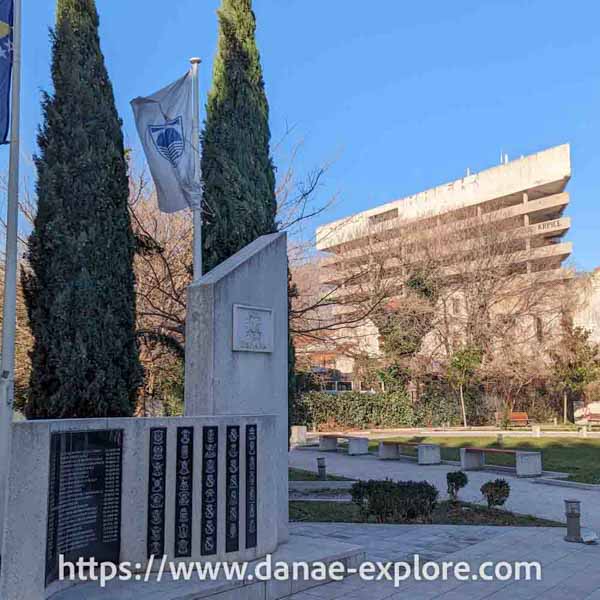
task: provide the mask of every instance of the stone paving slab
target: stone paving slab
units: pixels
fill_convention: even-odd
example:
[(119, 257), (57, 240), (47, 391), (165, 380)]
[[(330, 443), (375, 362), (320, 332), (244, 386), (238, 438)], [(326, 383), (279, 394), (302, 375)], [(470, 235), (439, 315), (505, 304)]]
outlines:
[(539, 561), (542, 569), (541, 581), (473, 581), (463, 582), (452, 579), (445, 581), (420, 581), (408, 580), (395, 587), (391, 582), (383, 581), (367, 582), (353, 576), (342, 582), (332, 583), (291, 596), (289, 600), (430, 600), (475, 600), (479, 599), (508, 600), (555, 600), (600, 600), (600, 545), (567, 544), (563, 539), (564, 531), (559, 528), (538, 528), (414, 525), (320, 524), (292, 524), (293, 532), (309, 537), (325, 535), (345, 539), (360, 539), (366, 550), (366, 560), (403, 560), (399, 557), (418, 552), (423, 556), (438, 547), (441, 551), (437, 561), (468, 561), (474, 570), (485, 561)]
[[(292, 592), (299, 592), (320, 584), (315, 581), (257, 581), (252, 572), (261, 559), (250, 564), (246, 572), (248, 577), (243, 581), (228, 581), (221, 571), (219, 578), (214, 581), (207, 580), (199, 581), (196, 572), (190, 581), (174, 580), (167, 569), (159, 582), (155, 571), (146, 583), (141, 574), (128, 581), (110, 580), (103, 589), (96, 581), (81, 583), (52, 595), (51, 600), (231, 600), (274, 600), (281, 598), (288, 598)], [(294, 562), (324, 562), (328, 564), (335, 561), (340, 561), (348, 567), (358, 564), (364, 560), (364, 550), (348, 540), (299, 535), (292, 531), (288, 542), (280, 546), (272, 556), (273, 565), (280, 561), (290, 564)]]
[[(327, 460), (327, 469), (330, 474), (357, 479), (382, 479), (427, 481), (436, 486), (440, 492), (440, 497), (447, 497), (446, 473), (458, 469), (447, 464), (423, 466), (408, 461), (380, 460), (373, 455), (351, 456), (341, 452), (333, 453), (321, 453), (317, 450), (305, 449), (293, 450), (289, 453), (289, 463), (291, 467), (315, 471), (317, 456), (325, 456)], [(531, 479), (522, 479), (508, 473), (501, 476), (511, 484), (511, 494), (504, 508), (514, 512), (564, 522), (564, 500), (574, 498), (582, 500), (582, 524), (600, 533), (600, 490), (575, 489), (538, 485)], [(483, 500), (480, 490), (481, 485), (490, 479), (494, 479), (499, 475), (483, 471), (468, 471), (469, 485), (460, 492), (461, 500), (482, 504)]]

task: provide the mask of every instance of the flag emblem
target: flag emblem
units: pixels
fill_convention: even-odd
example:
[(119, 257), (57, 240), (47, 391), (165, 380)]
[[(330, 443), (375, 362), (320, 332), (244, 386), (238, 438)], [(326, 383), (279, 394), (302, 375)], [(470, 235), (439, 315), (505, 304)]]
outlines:
[(193, 78), (190, 70), (186, 75), (148, 97), (137, 97), (131, 103), (135, 118), (136, 125), (152, 177), (155, 183), (160, 210), (168, 213), (192, 207), (200, 207), (202, 199), (202, 191), (199, 168), (196, 164), (198, 149), (191, 135), (194, 123), (193, 112)]
[(156, 148), (162, 157), (169, 161), (175, 169), (179, 160), (183, 156), (185, 144), (184, 142), (183, 121), (181, 115), (175, 119), (166, 122), (162, 125), (149, 125), (148, 130)]

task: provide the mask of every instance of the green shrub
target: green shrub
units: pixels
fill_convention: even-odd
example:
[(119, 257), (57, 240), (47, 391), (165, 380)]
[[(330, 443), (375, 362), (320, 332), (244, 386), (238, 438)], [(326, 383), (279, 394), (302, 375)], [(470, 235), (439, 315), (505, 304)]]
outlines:
[(556, 419), (562, 419), (562, 399), (563, 398), (540, 393), (533, 395), (532, 399), (522, 409), (528, 413), (530, 420), (536, 423), (551, 423)]
[[(459, 400), (456, 392), (444, 379), (428, 378), (420, 385), (420, 396), (415, 405), (415, 420), (419, 426), (436, 427), (448, 424), (452, 426), (462, 425), (462, 413)], [(481, 391), (475, 386), (466, 386), (464, 390), (464, 396), (468, 422), (473, 425), (485, 423), (489, 418), (481, 398)]]
[(367, 521), (372, 517), (379, 523), (396, 523), (410, 521), (430, 521), (433, 512), (437, 504), (438, 492), (436, 488), (427, 482), (417, 482), (411, 481), (397, 482), (388, 479), (380, 480), (358, 481), (351, 489), (352, 500), (358, 507), (363, 520)]
[(348, 392), (337, 394), (331, 394), (323, 392), (309, 392), (301, 395), (294, 404), (292, 423), (296, 425), (305, 425), (320, 428), (342, 428), (342, 429), (375, 427), (380, 428), (410, 427), (415, 425), (413, 406), (406, 392), (402, 391), (379, 393), (374, 394), (368, 393)]
[(505, 430), (509, 429), (511, 424), (510, 415), (511, 415), (511, 411), (505, 407), (503, 407), (500, 417), (500, 422), (499, 424), (501, 429)]
[[(316, 391), (307, 391), (294, 400), (292, 411), (292, 424), (312, 426), (322, 430), (328, 429), (377, 428), (396, 428), (420, 426), (435, 427), (446, 425), (462, 425), (461, 409), (453, 391), (442, 381), (430, 380), (421, 387), (420, 398), (414, 403), (401, 385), (393, 391), (374, 393), (345, 392), (336, 394)], [(474, 424), (483, 422), (483, 418), (476, 413), (482, 410), (473, 389), (465, 389), (465, 399), (469, 423)]]
[(462, 471), (456, 471), (447, 473), (447, 479), (448, 493), (450, 497), (453, 501), (457, 500), (459, 490), (465, 487), (468, 483), (468, 478), (466, 474)]
[(510, 485), (505, 479), (498, 479), (485, 483), (481, 488), (482, 493), (486, 498), (489, 509), (495, 506), (500, 506), (504, 505), (510, 494)]
[(415, 406), (415, 412), (416, 420), (419, 425), (431, 427), (443, 426), (447, 424), (454, 425), (459, 425), (462, 420), (460, 413), (460, 409), (453, 396), (452, 392), (447, 385), (437, 379), (432, 379), (427, 381), (422, 385), (419, 398)]

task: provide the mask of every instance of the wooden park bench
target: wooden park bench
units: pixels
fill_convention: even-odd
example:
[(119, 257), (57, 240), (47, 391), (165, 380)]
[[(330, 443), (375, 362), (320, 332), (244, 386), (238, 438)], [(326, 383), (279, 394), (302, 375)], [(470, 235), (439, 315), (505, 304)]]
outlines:
[(497, 448), (488, 448), (466, 447), (460, 449), (460, 455), (461, 467), (464, 471), (483, 469), (485, 466), (485, 458), (486, 454), (510, 454), (515, 456), (516, 468), (516, 473), (518, 477), (536, 477), (542, 475), (542, 452), (514, 450)]
[[(511, 412), (508, 417), (510, 425), (523, 426), (527, 426), (530, 421), (528, 413), (524, 412)], [(496, 411), (495, 415), (496, 423), (500, 425), (502, 421), (502, 414)]]
[(419, 465), (432, 465), (441, 463), (441, 455), (440, 446), (436, 444), (426, 444), (414, 441), (384, 441), (379, 442), (378, 458), (383, 459), (399, 459), (402, 447), (417, 447), (417, 460)]
[(529, 423), (529, 418), (527, 412), (511, 412), (509, 418), (511, 425), (520, 425), (527, 426)]
[(348, 455), (359, 455), (368, 454), (369, 450), (368, 449), (369, 438), (364, 436), (349, 434), (351, 433), (334, 433), (330, 434), (319, 434), (319, 451), (337, 451), (338, 445), (338, 439), (344, 439), (348, 441)]

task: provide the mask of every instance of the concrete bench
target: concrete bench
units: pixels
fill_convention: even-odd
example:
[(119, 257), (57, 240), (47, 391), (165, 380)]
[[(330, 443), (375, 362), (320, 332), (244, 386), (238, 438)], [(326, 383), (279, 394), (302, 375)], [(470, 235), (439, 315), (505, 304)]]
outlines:
[(516, 473), (518, 477), (536, 477), (542, 475), (542, 452), (491, 448), (487, 448), (465, 447), (460, 449), (461, 468), (466, 471), (481, 469), (485, 467), (485, 454), (491, 454), (498, 453), (515, 455), (516, 467)]
[(400, 456), (400, 449), (403, 447), (416, 447), (418, 464), (423, 465), (441, 464), (441, 453), (440, 446), (436, 444), (425, 444), (417, 442), (411, 442), (381, 441), (379, 445), (378, 457), (381, 459), (398, 459)]
[(307, 445), (307, 426), (292, 426), (290, 434), (290, 446)]
[(368, 454), (369, 450), (368, 449), (369, 437), (354, 436), (350, 434), (321, 434), (319, 437), (319, 451), (336, 451), (338, 446), (338, 439), (344, 439), (348, 441), (348, 455), (361, 455)]

